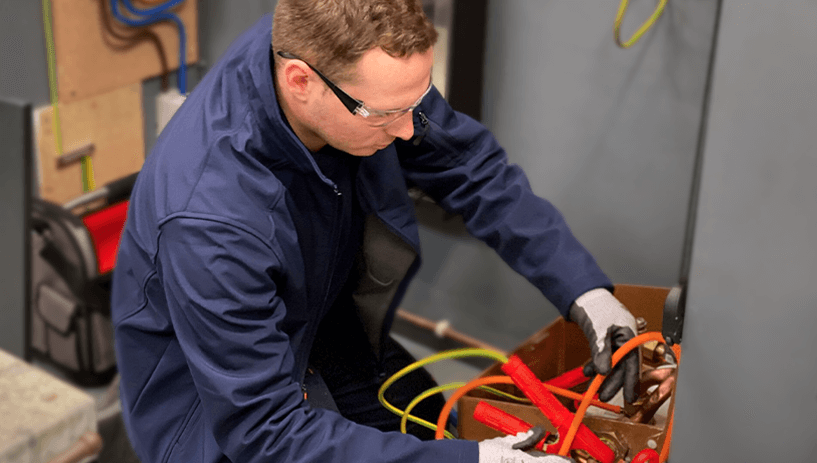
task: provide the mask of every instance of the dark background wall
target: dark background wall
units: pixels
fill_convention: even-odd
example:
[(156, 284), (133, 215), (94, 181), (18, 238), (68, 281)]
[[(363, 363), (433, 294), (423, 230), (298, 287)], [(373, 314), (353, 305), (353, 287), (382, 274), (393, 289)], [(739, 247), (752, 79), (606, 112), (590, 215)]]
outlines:
[[(549, 199), (563, 212), (569, 225), (615, 283), (673, 286), (679, 280), (690, 189), (700, 127), (702, 105), (717, 2), (713, 0), (672, 0), (657, 24), (639, 43), (624, 51), (613, 42), (612, 27), (619, 3), (594, 0), (489, 0), (482, 106), (483, 121), (507, 150), (511, 160), (526, 169), (535, 192)], [(455, 328), (501, 347), (510, 348), (558, 316), (556, 311), (533, 286), (513, 272), (483, 243), (454, 238), (427, 230), (422, 233), (425, 263), (404, 304), (406, 308), (434, 320), (448, 319)], [(650, 0), (633, 0), (621, 28), (625, 40), (650, 16), (657, 2)]]
[[(565, 215), (570, 226), (615, 282), (671, 286), (678, 280), (695, 148), (698, 136), (707, 60), (712, 41), (715, 0), (676, 0), (670, 3), (656, 27), (631, 49), (623, 50), (614, 45), (611, 30), (618, 3), (593, 0), (493, 0), (488, 2), (483, 92), (471, 96), (481, 104), (482, 119), (507, 150), (512, 161), (526, 168), (535, 191), (551, 200)], [(425, 229), (421, 233), (426, 263), (405, 299), (404, 308), (434, 320), (447, 318), (455, 328), (508, 349), (558, 315), (537, 290), (509, 269), (483, 244)], [(48, 104), (48, 87), (40, 1), (4, 0), (0, 5), (0, 60), (0, 97), (13, 97), (40, 106)], [(199, 0), (201, 62), (188, 73), (191, 88), (238, 34), (275, 6), (275, 0)], [(160, 90), (160, 78), (144, 82), (144, 104), (146, 153), (155, 141), (155, 96)], [(622, 30), (626, 37), (653, 11), (655, 1), (633, 0)], [(453, 11), (450, 0), (439, 0), (439, 11), (447, 16)], [(16, 245), (0, 241), (0, 254)], [(14, 263), (3, 267), (3, 272), (18, 272)], [(0, 157), (17, 155), (5, 149)], [(0, 329), (14, 331), (19, 327), (5, 326)]]

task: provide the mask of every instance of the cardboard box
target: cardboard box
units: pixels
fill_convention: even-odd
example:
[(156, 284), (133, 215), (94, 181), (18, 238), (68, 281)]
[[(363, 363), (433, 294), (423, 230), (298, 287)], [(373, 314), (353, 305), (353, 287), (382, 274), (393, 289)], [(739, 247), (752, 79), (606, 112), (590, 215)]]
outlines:
[[(581, 329), (577, 324), (566, 322), (562, 317), (534, 334), (513, 351), (533, 372), (540, 379), (545, 381), (586, 363), (590, 358), (589, 346)], [(553, 432), (554, 428), (534, 405), (515, 402), (478, 390), (473, 390), (458, 401), (459, 423), (458, 421), (459, 438), (478, 441), (499, 436), (502, 434), (473, 419), (473, 412), (477, 404), (482, 400), (534, 425), (539, 425)], [(602, 413), (594, 416), (587, 415), (583, 422), (596, 434), (609, 435), (615, 432), (618, 438), (630, 451), (627, 456), (632, 457), (643, 448), (652, 447), (661, 450), (666, 432), (666, 419), (652, 424), (633, 423), (613, 416), (609, 413)], [(616, 285), (614, 294), (634, 315), (646, 319), (646, 331), (661, 331), (664, 304), (670, 288), (627, 285)], [(483, 372), (480, 376), (504, 375), (500, 364), (496, 363)], [(497, 385), (492, 387), (523, 397), (522, 393), (512, 385)], [(559, 398), (572, 410), (572, 401)], [(575, 391), (581, 392), (587, 388), (587, 384)]]

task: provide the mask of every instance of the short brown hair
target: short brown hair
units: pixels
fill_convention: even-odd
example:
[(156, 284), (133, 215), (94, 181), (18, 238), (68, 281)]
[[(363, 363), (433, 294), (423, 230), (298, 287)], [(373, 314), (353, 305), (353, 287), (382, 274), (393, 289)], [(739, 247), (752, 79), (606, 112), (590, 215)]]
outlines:
[(364, 53), (378, 47), (393, 57), (404, 57), (427, 51), (437, 41), (437, 32), (422, 8), (421, 0), (279, 0), (276, 6), (273, 20), (272, 45), (275, 52), (284, 51), (298, 56), (307, 61), (333, 80), (346, 81), (353, 79), (352, 69)]

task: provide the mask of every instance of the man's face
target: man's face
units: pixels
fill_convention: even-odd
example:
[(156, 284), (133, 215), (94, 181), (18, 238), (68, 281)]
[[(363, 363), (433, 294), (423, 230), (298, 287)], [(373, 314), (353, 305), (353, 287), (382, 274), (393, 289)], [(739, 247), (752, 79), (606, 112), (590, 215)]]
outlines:
[[(365, 103), (366, 107), (378, 110), (397, 110), (409, 107), (421, 97), (429, 86), (433, 61), (433, 49), (404, 58), (394, 58), (378, 48), (366, 52), (356, 65), (356, 79), (352, 82), (337, 82), (338, 86), (351, 96)], [(362, 116), (350, 113), (333, 92), (327, 88), (312, 106), (312, 130), (329, 145), (355, 156), (369, 156), (388, 146), (397, 138), (409, 140), (414, 134), (412, 112), (407, 112), (384, 127), (372, 127), (371, 122)]]

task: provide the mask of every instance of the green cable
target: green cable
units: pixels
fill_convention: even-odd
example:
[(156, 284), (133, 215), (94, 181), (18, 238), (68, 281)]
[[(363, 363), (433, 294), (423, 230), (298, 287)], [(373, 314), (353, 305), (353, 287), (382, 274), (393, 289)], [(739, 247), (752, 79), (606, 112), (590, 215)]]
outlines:
[[(442, 360), (476, 356), (489, 358), (502, 363), (507, 363), (507, 357), (498, 352), (486, 349), (474, 348), (465, 348), (441, 352), (415, 362), (405, 367), (386, 380), (380, 388), (378, 392), (378, 399), (385, 408), (395, 414), (402, 417), (404, 412), (388, 402), (384, 395), (386, 390), (396, 381), (411, 372), (429, 364)], [(428, 428), (436, 431), (437, 427), (436, 425), (420, 418), (408, 415), (407, 419)], [(445, 437), (454, 438), (449, 432)]]
[[(48, 63), (48, 71), (50, 98), (54, 116), (54, 134), (57, 156), (60, 157), (64, 154), (61, 121), (59, 109), (59, 100), (57, 86), (56, 68), (55, 45), (52, 28), (52, 17), (50, 0), (42, 0), (43, 17)], [(95, 189), (95, 185), (92, 162), (89, 156), (84, 156), (81, 158), (82, 172), (82, 179), (83, 191), (87, 192)]]
[(623, 43), (621, 42), (620, 33), (620, 27), (627, 9), (628, 7), (629, 0), (622, 0), (614, 22), (614, 37), (616, 44), (622, 48), (628, 48), (635, 44), (657, 21), (662, 14), (668, 0), (660, 0), (660, 1), (655, 10), (649, 19), (643, 23), (640, 27), (629, 40)]

